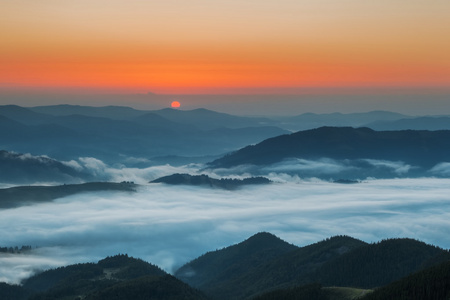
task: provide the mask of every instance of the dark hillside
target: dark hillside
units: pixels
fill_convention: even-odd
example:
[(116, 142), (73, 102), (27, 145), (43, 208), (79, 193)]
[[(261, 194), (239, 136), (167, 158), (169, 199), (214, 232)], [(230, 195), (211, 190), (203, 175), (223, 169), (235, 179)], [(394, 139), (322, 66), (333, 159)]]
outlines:
[(199, 300), (208, 299), (205, 295), (170, 275), (163, 276), (150, 276), (142, 277), (138, 279), (117, 284), (94, 293), (85, 298), (87, 300), (150, 300), (164, 300), (169, 299), (178, 300)]
[(289, 135), (284, 135), (268, 139), (254, 146), (248, 146), (229, 155), (223, 157), (210, 163), (211, 167), (230, 167), (245, 164), (263, 165), (275, 163), (290, 158), (315, 159), (326, 158), (339, 159), (371, 159), (395, 161), (403, 161), (407, 163), (425, 168), (430, 168), (441, 162), (450, 160), (450, 131), (416, 131), (412, 130), (400, 131), (382, 131), (378, 132), (368, 128), (332, 127), (322, 127), (317, 129), (297, 132)]
[[(211, 295), (221, 295), (220, 298), (227, 298), (233, 293), (243, 293), (239, 289), (244, 287), (232, 285), (232, 281), (241, 274), (250, 272), (266, 262), (296, 249), (297, 247), (288, 243), (269, 233), (259, 233), (238, 244), (219, 250), (207, 253), (181, 267), (174, 275), (190, 285), (200, 289)], [(228, 294), (223, 294), (217, 293), (217, 288), (224, 285), (228, 286), (235, 291), (228, 290)]]
[(326, 286), (349, 286), (363, 288), (373, 288), (385, 285), (431, 265), (450, 259), (448, 252), (439, 248), (411, 239), (388, 239), (375, 244), (366, 245), (346, 254), (335, 260), (327, 263), (317, 270), (317, 277), (314, 279)]
[(446, 300), (450, 299), (450, 261), (448, 261), (438, 265), (428, 268), (381, 288), (361, 299), (368, 300), (408, 300), (412, 299), (429, 300)]
[(33, 300), (56, 299), (89, 299), (93, 300), (112, 299), (128, 299), (132, 300), (147, 299), (207, 299), (202, 293), (191, 288), (174, 277), (169, 275), (157, 267), (141, 260), (132, 258), (124, 254), (103, 259), (97, 263), (78, 264), (46, 271), (36, 275), (25, 281), (23, 285), (24, 289), (35, 292), (29, 299)]
[(91, 183), (61, 185), (57, 186), (22, 186), (3, 189), (0, 189), (0, 208), (11, 208), (26, 205), (51, 201), (63, 197), (79, 193), (88, 192), (122, 191), (127, 192), (134, 192), (137, 186), (135, 184), (127, 182), (118, 183), (106, 182), (90, 182)]
[[(346, 253), (351, 253), (353, 250), (366, 245), (364, 242), (347, 236), (335, 236), (317, 243), (296, 249), (257, 266), (254, 270), (237, 275), (233, 280), (229, 280), (233, 285), (240, 284), (246, 287), (246, 294), (242, 293), (237, 298), (246, 298), (254, 296), (273, 289), (295, 287), (299, 285), (317, 282), (314, 277), (314, 272), (327, 262), (331, 261), (338, 258)], [(220, 288), (230, 289), (230, 286), (223, 286)], [(219, 294), (225, 292), (219, 289)]]
[(364, 244), (363, 242), (345, 236), (332, 238), (309, 246), (300, 248), (290, 245), (267, 233), (256, 235), (241, 243), (218, 251), (208, 253), (185, 265), (176, 272), (176, 276), (189, 284), (198, 288), (206, 293), (219, 299), (241, 299), (251, 297), (271, 289), (282, 286), (296, 286), (301, 282), (310, 283), (312, 273), (325, 262)]

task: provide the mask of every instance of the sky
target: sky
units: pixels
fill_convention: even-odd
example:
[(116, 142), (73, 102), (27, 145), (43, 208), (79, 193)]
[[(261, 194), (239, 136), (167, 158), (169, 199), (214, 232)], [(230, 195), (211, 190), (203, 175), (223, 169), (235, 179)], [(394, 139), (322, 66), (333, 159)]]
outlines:
[[(415, 0), (389, 0), (371, 1), (349, 0), (317, 0), (313, 1), (295, 0), (221, 1), (194, 0), (190, 1), (58, 0), (9, 0), (0, 2), (0, 92), (2, 103), (24, 98), (10, 98), (10, 94), (27, 92), (28, 96), (45, 92), (68, 94), (86, 93), (95, 94), (134, 94), (151, 93), (172, 95), (193, 94), (301, 94), (312, 91), (316, 93), (330, 93), (343, 88), (352, 90), (395, 89), (410, 90), (409, 94), (416, 94), (416, 89), (432, 94), (450, 90), (450, 38), (450, 2), (446, 0), (423, 1)], [(137, 103), (157, 101), (151, 99), (141, 100)], [(79, 102), (79, 96), (68, 101)], [(220, 100), (210, 99), (216, 103)]]

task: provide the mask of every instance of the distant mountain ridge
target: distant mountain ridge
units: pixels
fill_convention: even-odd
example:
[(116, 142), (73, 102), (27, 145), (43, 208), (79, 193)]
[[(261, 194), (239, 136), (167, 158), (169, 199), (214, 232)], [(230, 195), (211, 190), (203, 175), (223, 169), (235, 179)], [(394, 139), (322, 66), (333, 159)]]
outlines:
[[(293, 158), (304, 160), (330, 159), (337, 160), (344, 172), (339, 174), (317, 171), (307, 165), (299, 172), (291, 172), (302, 177), (316, 177), (327, 180), (346, 179), (384, 178), (430, 176), (446, 177), (449, 172), (433, 168), (436, 164), (448, 162), (449, 136), (446, 130), (429, 132), (422, 130), (391, 131), (397, 126), (420, 128), (434, 128), (445, 127), (450, 117), (414, 117), (383, 111), (347, 114), (336, 113), (328, 114), (317, 114), (307, 113), (291, 117), (269, 118), (235, 116), (205, 109), (179, 110), (170, 108), (149, 111), (120, 106), (95, 107), (68, 105), (42, 106), (25, 108), (15, 105), (0, 106), (0, 149), (12, 152), (31, 153), (35, 156), (45, 155), (60, 161), (75, 161), (81, 157), (94, 157), (110, 165), (120, 163), (126, 166), (143, 168), (162, 163), (188, 164), (194, 162), (207, 162), (206, 157), (219, 157), (227, 153), (233, 153), (211, 163), (212, 167), (229, 167), (244, 164), (264, 166)], [(368, 128), (336, 127), (322, 127), (293, 133), (289, 130), (304, 126), (316, 127), (322, 125), (349, 126), (359, 126), (366, 124), (374, 127), (381, 126), (389, 131), (374, 131)], [(287, 163), (295, 168), (295, 162)], [(262, 176), (268, 173), (254, 173)]]
[(321, 114), (311, 113), (305, 113), (297, 116), (278, 118), (283, 124), (283, 128), (288, 128), (294, 131), (307, 130), (326, 126), (339, 127), (371, 127), (367, 125), (376, 122), (389, 122), (401, 119), (409, 118), (409, 116), (397, 113), (386, 111), (370, 111), (363, 113), (346, 113), (348, 114), (338, 113)]
[(450, 130), (450, 117), (446, 116), (423, 116), (425, 117), (420, 117), (400, 119), (391, 121), (377, 121), (372, 123), (368, 123), (366, 126), (371, 128), (375, 130)]
[(148, 159), (154, 156), (162, 157), (167, 155), (190, 156), (200, 156), (217, 155), (225, 153), (250, 143), (254, 143), (269, 137), (280, 135), (289, 132), (273, 124), (267, 124), (265, 119), (235, 116), (203, 109), (185, 110), (165, 109), (153, 111), (143, 111), (125, 107), (115, 106), (97, 107), (66, 105), (31, 107), (27, 108), (14, 105), (0, 106), (0, 149), (51, 156), (63, 160), (69, 160), (81, 157), (95, 157), (105, 161), (116, 162), (125, 157), (140, 157)]

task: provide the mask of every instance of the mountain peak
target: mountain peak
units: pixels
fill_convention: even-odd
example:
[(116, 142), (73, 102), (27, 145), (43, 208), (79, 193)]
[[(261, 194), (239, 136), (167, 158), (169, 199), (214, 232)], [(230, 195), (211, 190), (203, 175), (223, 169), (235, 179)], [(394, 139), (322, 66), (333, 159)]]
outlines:
[(280, 238), (271, 233), (267, 232), (260, 232), (250, 237), (246, 240), (239, 244), (237, 245), (244, 245), (250, 248), (257, 249), (261, 249), (267, 247), (273, 247), (277, 245), (285, 245), (287, 242), (284, 241)]

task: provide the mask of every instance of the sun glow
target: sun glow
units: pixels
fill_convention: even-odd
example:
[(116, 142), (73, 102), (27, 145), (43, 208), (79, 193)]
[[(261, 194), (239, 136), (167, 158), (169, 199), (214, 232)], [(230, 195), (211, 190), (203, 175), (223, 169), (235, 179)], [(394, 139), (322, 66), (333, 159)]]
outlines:
[(171, 103), (171, 107), (174, 108), (179, 108), (181, 104), (180, 103), (179, 101), (174, 101)]

